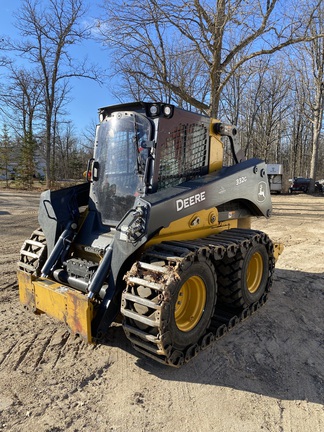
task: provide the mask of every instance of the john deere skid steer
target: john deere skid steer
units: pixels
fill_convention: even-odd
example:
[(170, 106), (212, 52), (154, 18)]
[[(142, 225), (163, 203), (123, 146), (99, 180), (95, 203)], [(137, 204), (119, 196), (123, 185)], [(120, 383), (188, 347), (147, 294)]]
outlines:
[[(265, 233), (251, 229), (251, 216), (270, 217), (272, 208), (265, 163), (258, 159), (245, 160), (236, 144), (236, 128), (204, 116), (182, 110), (167, 104), (138, 102), (99, 109), (100, 121), (96, 131), (94, 154), (88, 165), (86, 183), (57, 191), (46, 191), (40, 196), (39, 227), (23, 245), (18, 266), (20, 302), (36, 313), (45, 313), (66, 323), (72, 333), (77, 334), (91, 344), (103, 341), (115, 317), (122, 315), (125, 334), (138, 351), (161, 362), (174, 366), (180, 366), (241, 321), (247, 318), (265, 303), (271, 286), (275, 262), (282, 249), (281, 244), (274, 244)], [(223, 167), (223, 136), (228, 137), (232, 153), (233, 165)]]

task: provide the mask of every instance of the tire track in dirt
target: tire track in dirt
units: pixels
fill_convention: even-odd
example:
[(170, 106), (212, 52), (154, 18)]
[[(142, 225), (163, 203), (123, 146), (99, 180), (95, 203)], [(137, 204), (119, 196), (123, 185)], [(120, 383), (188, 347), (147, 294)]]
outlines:
[[(3, 331), (7, 334), (2, 344), (2, 357), (0, 357), (0, 368), (9, 368), (14, 371), (23, 371), (26, 373), (31, 373), (39, 367), (44, 365), (48, 368), (54, 369), (62, 355), (66, 344), (70, 337), (70, 335), (65, 326), (55, 322), (51, 318), (44, 316), (37, 316), (26, 310), (19, 304), (17, 282), (15, 280), (2, 286), (0, 292), (1, 296), (0, 301), (1, 320)], [(74, 358), (77, 354), (72, 353)]]
[[(12, 288), (15, 288), (16, 291), (18, 289), (17, 282), (15, 281), (12, 282), (9, 282), (0, 287), (0, 292), (3, 291), (4, 291), (8, 292), (12, 290)], [(12, 272), (8, 272), (7, 274), (12, 274)]]
[[(65, 347), (71, 337), (64, 325), (57, 324), (47, 317), (37, 317), (31, 316), (29, 321), (22, 314), (31, 314), (27, 311), (23, 311), (19, 306), (19, 311), (10, 309), (2, 320), (5, 324), (5, 328), (10, 329), (10, 334), (5, 340), (0, 361), (0, 368), (9, 368), (14, 371), (23, 371), (28, 374), (32, 373), (40, 367), (44, 369), (51, 370), (55, 369), (62, 356), (70, 356), (76, 359), (80, 350), (78, 346), (77, 352)], [(16, 321), (17, 325), (12, 329), (11, 323)], [(34, 321), (33, 331), (30, 329), (30, 325)], [(84, 342), (79, 341), (79, 346)]]

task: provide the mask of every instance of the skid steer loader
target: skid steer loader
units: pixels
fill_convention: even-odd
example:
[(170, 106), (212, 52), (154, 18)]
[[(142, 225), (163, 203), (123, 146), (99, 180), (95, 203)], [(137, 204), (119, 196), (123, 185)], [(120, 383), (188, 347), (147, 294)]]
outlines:
[[(265, 233), (251, 229), (251, 216), (270, 217), (272, 208), (265, 163), (258, 159), (245, 160), (236, 142), (236, 128), (207, 117), (180, 109), (168, 104), (137, 102), (106, 107), (99, 110), (100, 123), (97, 127), (93, 157), (88, 164), (86, 182), (77, 186), (55, 191), (46, 191), (41, 194), (39, 213), (39, 227), (22, 246), (18, 268), (18, 278), (21, 303), (36, 313), (45, 313), (65, 323), (73, 334), (77, 334), (90, 343), (98, 343), (104, 339), (112, 323), (122, 314), (125, 335), (138, 351), (160, 362), (178, 367), (254, 312), (265, 303), (271, 286), (275, 262), (283, 247), (273, 243)], [(233, 161), (230, 166), (223, 166), (223, 137), (228, 137)]]

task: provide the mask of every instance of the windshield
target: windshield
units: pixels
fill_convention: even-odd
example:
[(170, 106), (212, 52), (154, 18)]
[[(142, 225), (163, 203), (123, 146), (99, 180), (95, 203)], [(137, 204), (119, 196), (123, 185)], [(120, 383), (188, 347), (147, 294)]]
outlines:
[(95, 159), (99, 164), (99, 171), (98, 180), (93, 182), (93, 189), (95, 201), (103, 223), (117, 223), (133, 205), (136, 197), (143, 188), (143, 176), (146, 158), (147, 158), (147, 151), (145, 143), (150, 139), (151, 131), (151, 124), (147, 118), (138, 114), (130, 112), (117, 112), (102, 122), (99, 128), (97, 139), (97, 145), (95, 153)]

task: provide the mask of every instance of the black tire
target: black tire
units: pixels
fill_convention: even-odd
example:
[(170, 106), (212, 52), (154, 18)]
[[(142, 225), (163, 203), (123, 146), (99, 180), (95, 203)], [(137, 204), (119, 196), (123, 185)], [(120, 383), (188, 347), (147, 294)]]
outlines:
[(191, 345), (196, 344), (209, 326), (212, 315), (213, 315), (217, 297), (217, 291), (216, 276), (214, 266), (207, 260), (204, 259), (200, 261), (186, 262), (177, 271), (179, 278), (174, 278), (166, 288), (165, 295), (170, 297), (168, 316), (167, 321), (162, 318), (162, 322), (164, 322), (162, 332), (169, 332), (172, 346), (178, 350), (182, 350)]
[(245, 255), (239, 254), (233, 258), (229, 259), (224, 259), (217, 267), (217, 272), (219, 296), (219, 301), (234, 309), (240, 309), (249, 306), (260, 299), (265, 292), (268, 284), (269, 272), (269, 257), (266, 247), (262, 244), (251, 246)]

